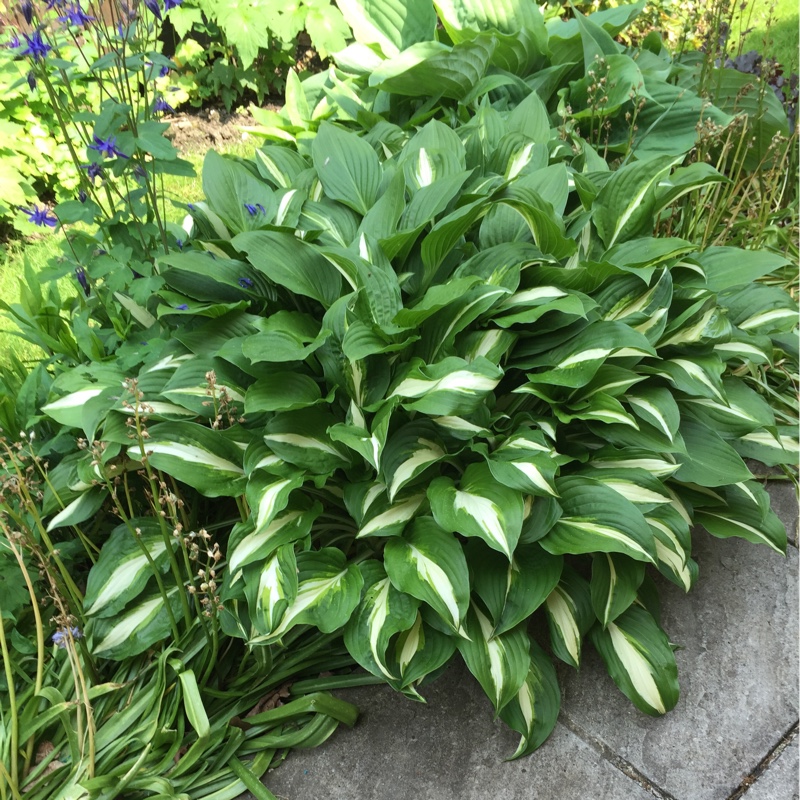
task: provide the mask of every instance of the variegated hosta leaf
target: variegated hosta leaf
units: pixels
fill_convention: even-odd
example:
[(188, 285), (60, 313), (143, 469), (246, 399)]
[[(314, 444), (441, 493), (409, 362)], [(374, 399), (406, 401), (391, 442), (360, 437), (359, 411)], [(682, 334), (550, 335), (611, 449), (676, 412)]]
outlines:
[[(170, 631), (170, 619), (161, 594), (157, 592), (140, 598), (128, 608), (111, 616), (93, 619), (87, 628), (86, 634), (92, 654), (97, 657), (120, 661), (145, 651), (169, 635)], [(183, 588), (175, 586), (166, 591), (174, 618), (180, 616), (180, 602), (179, 593)]]
[(706, 398), (691, 398), (682, 402), (691, 415), (696, 417), (726, 438), (732, 438), (734, 446), (741, 437), (763, 428), (773, 428), (775, 424), (775, 417), (769, 405), (763, 397), (736, 379), (728, 378), (722, 380), (727, 402)]
[(569, 292), (554, 286), (541, 286), (521, 290), (504, 298), (492, 312), (493, 322), (502, 328), (510, 328), (516, 325), (525, 326), (533, 324), (546, 314), (556, 312), (576, 318), (583, 318), (595, 305), (594, 300), (579, 292)]
[(239, 570), (247, 565), (265, 558), (281, 545), (301, 539), (308, 534), (314, 521), (323, 508), (316, 502), (310, 509), (291, 508), (275, 515), (269, 522), (259, 527), (255, 527), (249, 522), (234, 527), (229, 540), (227, 556), (228, 567), (227, 572), (231, 577), (232, 582), (236, 581)]
[(277, 514), (287, 506), (291, 493), (303, 484), (304, 478), (303, 474), (296, 474), (285, 477), (277, 477), (261, 471), (257, 471), (251, 476), (246, 488), (246, 497), (254, 526), (254, 532), (257, 536), (270, 524)]
[(474, 539), (466, 546), (468, 562), (471, 566), (473, 590), (483, 601), (493, 620), (495, 634), (504, 633), (529, 617), (545, 600), (558, 583), (563, 565), (563, 557), (551, 555), (537, 544), (518, 545), (510, 562), (501, 553), (489, 548), (481, 541)]
[(258, 568), (247, 571), (246, 595), (251, 613), (252, 628), (259, 634), (267, 635), (277, 628), (287, 608), (296, 599), (298, 587), (297, 563), (293, 544), (286, 544), (281, 546)]
[(688, 592), (697, 578), (698, 567), (691, 557), (691, 533), (689, 524), (673, 506), (661, 506), (646, 513), (645, 517), (654, 534), (658, 561), (658, 569), (665, 577)]
[(711, 345), (729, 340), (732, 331), (732, 327), (725, 310), (718, 305), (716, 296), (712, 296), (698, 302), (672, 320), (671, 320), (658, 342), (658, 348), (673, 346), (698, 345)]
[(644, 577), (644, 564), (620, 554), (603, 553), (594, 555), (592, 566), (592, 575), (590, 584), (592, 607), (599, 622), (605, 627), (631, 605), (636, 598), (637, 591)]
[(720, 538), (739, 537), (755, 543), (765, 544), (783, 555), (786, 551), (787, 541), (786, 531), (782, 522), (770, 508), (768, 495), (761, 485), (753, 481), (747, 481), (728, 486), (720, 490), (724, 498), (724, 502), (695, 509), (695, 523), (703, 526), (709, 533)]
[(669, 270), (664, 269), (649, 287), (643, 284), (640, 275), (632, 275), (609, 282), (606, 289), (594, 296), (600, 305), (603, 318), (611, 321), (622, 320), (646, 336), (650, 342), (655, 344), (659, 339), (667, 323), (667, 313), (672, 299), (673, 285)]
[[(151, 563), (162, 573), (168, 571), (170, 555), (158, 522), (152, 518), (133, 518), (127, 523), (114, 528), (102, 548), (99, 556), (89, 573), (83, 607), (89, 617), (107, 617), (118, 614), (122, 608), (141, 593), (153, 574)], [(170, 535), (170, 546), (177, 548), (178, 540)]]
[(422, 506), (426, 498), (424, 492), (414, 492), (395, 499), (394, 503), (390, 503), (383, 492), (369, 507), (365, 514), (357, 535), (358, 538), (379, 536), (386, 537), (400, 535)]
[(561, 701), (561, 694), (555, 670), (550, 659), (534, 640), (530, 641), (530, 667), (526, 678), (519, 691), (500, 712), (500, 717), (507, 725), (521, 734), (522, 738), (516, 751), (511, 758), (515, 759), (529, 754), (535, 750), (547, 739), (554, 729), (560, 709)]
[(473, 600), (467, 614), (465, 627), (468, 638), (459, 638), (457, 646), (470, 671), (478, 681), (498, 712), (507, 705), (518, 692), (525, 680), (530, 666), (530, 640), (523, 624), (503, 634), (493, 635), (493, 626), (489, 618)]
[(471, 413), (497, 385), (503, 375), (503, 371), (486, 359), (480, 357), (470, 362), (451, 356), (436, 364), (426, 365), (420, 360), (411, 363), (408, 369), (388, 397), (403, 397), (403, 406), (431, 415), (459, 415)]
[(563, 512), (555, 498), (549, 496), (543, 497), (529, 496), (525, 498), (523, 525), (523, 530), (520, 540), (520, 544), (529, 544), (541, 540), (552, 528)]
[(302, 624), (314, 625), (325, 633), (331, 633), (344, 625), (359, 602), (363, 579), (361, 573), (355, 564), (348, 564), (345, 554), (336, 548), (325, 548), (318, 551), (306, 551), (297, 555), (298, 584), (296, 596), (283, 614), (279, 623), (269, 634), (251, 640), (251, 644), (270, 644), (277, 641), (294, 626)]
[(732, 441), (735, 450), (743, 457), (757, 460), (769, 466), (790, 465), (797, 461), (797, 453), (800, 448), (797, 426), (777, 426), (774, 433), (767, 430), (756, 430)]
[(624, 694), (642, 711), (652, 716), (658, 716), (672, 709), (678, 701), (679, 691), (675, 658), (667, 636), (648, 612), (639, 605), (633, 605), (604, 629), (598, 623), (590, 633), (592, 642), (602, 657), (613, 680)]
[(565, 407), (569, 411), (554, 408), (554, 412), (559, 421), (567, 423), (575, 419), (615, 424), (627, 425), (637, 430), (639, 426), (634, 417), (627, 412), (619, 400), (612, 396), (602, 392), (594, 393), (590, 398), (571, 402)]
[(280, 458), (314, 474), (325, 474), (350, 465), (351, 459), (346, 449), (333, 441), (327, 432), (330, 427), (339, 421), (330, 412), (316, 408), (297, 411), (276, 413), (267, 423), (264, 436), (265, 443)]
[(422, 614), (419, 610), (412, 626), (399, 634), (394, 649), (394, 661), (401, 676), (400, 684), (403, 692), (413, 699), (422, 699), (414, 687), (428, 675), (437, 671), (450, 660), (456, 649), (455, 637), (445, 634), (425, 622)]
[(399, 677), (391, 661), (387, 661), (386, 654), (392, 636), (413, 626), (416, 620), (419, 600), (396, 589), (386, 575), (382, 565), (375, 561), (367, 561), (360, 565), (366, 588), (359, 605), (345, 628), (344, 639), (347, 649), (360, 665), (376, 676), (385, 678), (399, 689)]
[(546, 443), (544, 436), (540, 431), (526, 431), (507, 438), (502, 444), (493, 451), (488, 460), (488, 465), (494, 478), (501, 484), (528, 494), (537, 495), (557, 495), (553, 481), (556, 469), (555, 452), (551, 446)]
[(619, 493), (623, 497), (638, 507), (644, 513), (657, 506), (671, 503), (671, 496), (661, 481), (655, 476), (643, 469), (606, 467), (601, 469), (594, 468), (594, 461), (591, 465), (582, 469), (579, 474), (585, 477), (595, 480)]
[(328, 433), (333, 441), (342, 443), (356, 452), (360, 455), (377, 470), (380, 470), (381, 455), (386, 442), (392, 409), (392, 404), (386, 404), (377, 412), (368, 431), (364, 415), (355, 403), (351, 402), (347, 423), (338, 423), (328, 429)]
[(626, 393), (625, 399), (635, 415), (649, 423), (661, 432), (672, 443), (678, 432), (680, 421), (680, 414), (677, 404), (672, 395), (667, 389), (656, 387), (637, 387)]
[(681, 392), (692, 397), (703, 397), (725, 402), (724, 388), (720, 377), (725, 368), (724, 363), (715, 355), (709, 356), (692, 354), (692, 357), (677, 357), (656, 362), (653, 366), (644, 365), (640, 368), (642, 372), (659, 376), (665, 378)]
[(680, 467), (669, 454), (657, 453), (647, 449), (631, 448), (623, 448), (617, 449), (607, 446), (592, 454), (591, 465), (594, 469), (628, 470), (626, 469), (642, 470), (661, 479), (669, 478)]
[(591, 479), (578, 476), (569, 476), (556, 480), (562, 514), (551, 530), (541, 541), (542, 546), (551, 553), (558, 554), (572, 553), (613, 552), (623, 553), (637, 560), (656, 563), (656, 552), (653, 534), (640, 510), (614, 490)]
[(457, 487), (451, 479), (442, 477), (433, 481), (427, 490), (433, 515), (438, 525), (450, 532), (457, 532), (465, 536), (479, 536), (491, 547), (505, 554), (510, 561), (522, 529), (523, 501), (522, 494), (497, 482), (486, 464), (476, 463), (467, 467)]
[(433, 422), (413, 422), (404, 426), (389, 438), (384, 451), (382, 465), (382, 479), (387, 484), (389, 498), (392, 502), (403, 487), (417, 477), (426, 469), (447, 456)]
[[(231, 407), (237, 408), (240, 414), (244, 409), (245, 389), (242, 384), (247, 380), (246, 376), (221, 359), (198, 356), (179, 365), (160, 393), (166, 399), (193, 412), (197, 415), (212, 418), (218, 413), (220, 399), (224, 394)], [(216, 376), (215, 388), (212, 394), (206, 375), (213, 370)]]
[(130, 458), (140, 461), (143, 449), (151, 466), (194, 488), (207, 497), (236, 496), (243, 492), (246, 481), (242, 464), (242, 451), (219, 431), (191, 422), (165, 422), (153, 426), (149, 431), (149, 438), (144, 441), (141, 449), (138, 444), (131, 445), (127, 451)]
[(433, 608), (450, 629), (460, 633), (469, 601), (469, 578), (466, 560), (461, 545), (453, 535), (443, 530), (429, 517), (418, 517), (402, 537), (392, 537), (386, 544), (384, 555), (386, 571), (393, 584), (397, 589), (421, 600)]
[(547, 597), (545, 607), (547, 614), (552, 650), (555, 655), (566, 663), (578, 669), (580, 663), (583, 637), (591, 626), (594, 619), (589, 584), (569, 567), (564, 566), (559, 583)]

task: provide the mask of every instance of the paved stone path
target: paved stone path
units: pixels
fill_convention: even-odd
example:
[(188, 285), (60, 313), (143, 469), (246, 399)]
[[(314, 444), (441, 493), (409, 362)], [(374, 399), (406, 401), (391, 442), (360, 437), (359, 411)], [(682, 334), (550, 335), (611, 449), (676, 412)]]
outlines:
[(695, 537), (695, 557), (700, 566), (700, 581), (687, 596), (671, 584), (662, 581), (662, 623), (673, 641), (683, 646), (677, 653), (682, 696), (674, 711), (657, 720), (638, 712), (616, 688), (590, 645), (580, 673), (560, 664), (563, 705), (558, 725), (550, 738), (532, 757), (505, 763), (516, 747), (518, 736), (493, 719), (491, 705), (463, 666), (454, 667), (424, 691), (428, 704), (414, 703), (384, 687), (366, 687), (339, 693), (359, 706), (363, 713), (353, 731), (341, 727), (326, 744), (312, 751), (295, 751), (280, 768), (266, 775), (266, 785), (284, 800), (654, 800), (798, 800), (798, 587), (797, 504), (792, 486), (783, 481), (770, 487), (774, 508), (787, 525), (792, 543), (785, 559), (767, 548), (739, 540), (718, 540), (701, 533)]

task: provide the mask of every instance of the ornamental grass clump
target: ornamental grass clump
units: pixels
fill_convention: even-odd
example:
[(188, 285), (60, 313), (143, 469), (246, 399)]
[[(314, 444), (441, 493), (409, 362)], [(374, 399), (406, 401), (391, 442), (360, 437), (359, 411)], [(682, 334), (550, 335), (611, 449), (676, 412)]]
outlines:
[[(64, 707), (61, 695), (28, 689), (13, 749), (30, 771), (39, 724), (29, 722), (42, 696), (59, 734), (62, 770), (35, 778), (40, 797), (65, 773), (88, 792), (112, 798), (124, 773), (131, 796), (234, 797), (245, 789), (268, 798), (256, 780), (288, 747), (317, 745), (356, 712), (323, 689), (384, 681), (412, 699), (455, 658), (462, 658), (506, 723), (521, 735), (515, 757), (532, 753), (553, 731), (561, 701), (553, 660), (579, 667), (587, 641), (599, 652), (615, 683), (643, 713), (661, 715), (676, 706), (679, 690), (673, 644), (659, 622), (657, 576), (689, 591), (699, 575), (692, 553), (693, 525), (720, 537), (738, 536), (784, 553), (787, 535), (745, 459), (790, 465), (797, 444), (791, 409), (774, 401), (773, 364), (797, 374), (789, 333), (796, 324), (796, 302), (778, 286), (757, 282), (789, 264), (781, 255), (652, 234), (659, 223), (726, 175), (691, 158), (702, 114), (726, 123), (726, 113), (671, 83), (669, 55), (624, 51), (611, 38), (632, 9), (545, 26), (534, 6), (515, 5), (504, 23), (451, 4), (437, 6), (444, 30), (435, 41), (436, 11), (420, 1), (411, 34), (357, 4), (340, 4), (374, 68), (291, 80), (285, 119), (270, 117), (266, 144), (249, 160), (208, 153), (203, 166), (204, 201), (190, 206), (180, 242), (153, 255), (145, 295), (127, 295), (104, 258), (86, 260), (79, 308), (88, 308), (92, 325), (74, 325), (74, 351), (17, 378), (17, 406), (0, 408), (14, 429), (37, 427), (37, 438), (9, 444), (3, 525), (16, 561), (43, 568), (62, 607), (53, 654), (35, 650), (42, 681), (69, 655), (85, 677), (75, 685), (85, 710)], [(115, 722), (141, 702), (148, 712), (132, 735)], [(71, 714), (83, 714), (84, 734), (70, 735)], [(30, 583), (12, 612), (23, 616)]]

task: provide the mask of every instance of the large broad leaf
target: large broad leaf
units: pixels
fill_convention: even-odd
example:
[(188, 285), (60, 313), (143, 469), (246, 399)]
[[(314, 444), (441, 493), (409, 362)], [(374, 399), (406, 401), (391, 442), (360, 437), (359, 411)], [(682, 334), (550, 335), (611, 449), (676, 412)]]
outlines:
[(555, 479), (563, 514), (548, 534), (540, 541), (543, 547), (553, 554), (604, 552), (615, 552), (625, 554), (636, 560), (656, 563), (656, 551), (652, 533), (641, 511), (615, 491), (591, 479), (575, 476)]
[(337, 4), (347, 23), (352, 29), (357, 42), (365, 44), (377, 44), (386, 56), (392, 56), (418, 42), (426, 42), (433, 39), (436, 25), (436, 13), (428, 0), (337, 0)]
[(420, 681), (428, 675), (437, 671), (451, 658), (456, 648), (455, 637), (445, 634), (424, 622), (421, 613), (417, 611), (417, 617), (411, 628), (398, 634), (394, 650), (394, 658), (401, 676), (403, 691), (415, 699), (422, 699), (411, 685)]
[(406, 425), (400, 429), (387, 441), (382, 460), (382, 478), (387, 486), (389, 499), (393, 501), (402, 487), (414, 480), (430, 466), (446, 457), (446, 452), (433, 423), (415, 422)]
[(391, 671), (386, 657), (391, 637), (397, 633), (412, 628), (417, 618), (418, 599), (395, 589), (379, 563), (373, 561), (360, 564), (365, 580), (365, 591), (360, 604), (345, 629), (344, 637), (345, 645), (359, 664), (376, 676), (397, 682), (399, 677)]
[(661, 177), (667, 173), (675, 160), (669, 156), (644, 162), (635, 162), (619, 169), (602, 188), (593, 206), (593, 220), (606, 247), (609, 248), (618, 242), (623, 242), (643, 233), (651, 233), (656, 200), (656, 188)]
[(469, 602), (469, 582), (467, 566), (462, 547), (453, 535), (443, 530), (429, 517), (419, 517), (403, 536), (390, 538), (385, 547), (385, 568), (395, 588), (429, 604), (452, 630), (460, 633)]
[(551, 735), (557, 720), (561, 703), (561, 694), (555, 670), (548, 656), (535, 642), (530, 641), (530, 667), (525, 680), (516, 696), (510, 700), (500, 712), (500, 717), (507, 725), (521, 734), (521, 741), (512, 759), (528, 755), (539, 747)]
[[(133, 599), (138, 597), (155, 572), (165, 573), (169, 568), (170, 554), (162, 532), (156, 520), (149, 518), (132, 518), (129, 522), (115, 527), (102, 547), (99, 557), (89, 572), (83, 608), (90, 617), (108, 617), (116, 614)], [(179, 541), (170, 535), (170, 546), (175, 549)]]
[(330, 412), (319, 409), (306, 409), (306, 410), (276, 413), (265, 427), (264, 439), (268, 447), (283, 460), (316, 474), (324, 474), (349, 465), (351, 461), (348, 451), (332, 440), (327, 430), (338, 421)]
[(290, 629), (300, 624), (314, 625), (325, 633), (331, 633), (344, 625), (359, 602), (363, 580), (361, 573), (355, 564), (348, 564), (343, 552), (335, 548), (325, 548), (318, 551), (301, 552), (297, 557), (298, 583), (296, 596), (283, 613), (279, 624), (266, 636), (254, 640), (261, 644), (268, 644), (279, 640)]
[(365, 140), (330, 123), (323, 122), (312, 145), (312, 153), (313, 163), (326, 194), (330, 198), (343, 203), (364, 216), (376, 201), (381, 179), (381, 169), (377, 154)]
[(714, 429), (693, 418), (687, 416), (682, 420), (680, 431), (686, 446), (686, 455), (678, 454), (677, 458), (682, 467), (674, 474), (678, 480), (710, 487), (716, 487), (748, 480), (753, 476), (734, 448), (718, 435)]
[(313, 248), (292, 234), (275, 231), (256, 231), (240, 234), (233, 239), (232, 244), (239, 250), (246, 252), (252, 265), (275, 283), (297, 294), (313, 298), (328, 308), (339, 296), (341, 289), (341, 279), (339, 274), (326, 259)]
[(437, 41), (422, 42), (414, 45), (388, 60), (370, 74), (369, 84), (389, 93), (414, 96), (442, 96), (460, 100), (464, 98), (484, 75), (494, 49), (494, 40), (490, 37), (482, 37), (450, 47)]
[(491, 621), (475, 602), (471, 602), (465, 626), (468, 638), (459, 638), (457, 646), (470, 671), (478, 681), (498, 712), (507, 705), (520, 690), (528, 674), (530, 662), (529, 650), (530, 641), (523, 624), (501, 635), (494, 634)]
[(434, 480), (428, 489), (432, 512), (437, 523), (445, 530), (467, 536), (478, 536), (492, 548), (502, 552), (510, 561), (521, 532), (523, 513), (523, 498), (522, 494), (497, 482), (486, 464), (473, 464), (468, 466), (457, 487), (451, 479), (444, 477)]
[(679, 697), (676, 662), (668, 638), (650, 614), (639, 605), (633, 605), (604, 629), (597, 624), (590, 633), (593, 644), (601, 655), (612, 678), (624, 694), (642, 711), (652, 716), (664, 714), (675, 706)]
[(209, 497), (234, 496), (242, 494), (246, 480), (242, 464), (242, 451), (220, 431), (210, 429), (199, 424), (187, 422), (163, 422), (149, 429), (149, 438), (140, 445), (133, 445), (128, 448), (128, 456), (137, 461), (145, 457), (153, 468), (160, 470)]
[(781, 256), (766, 250), (743, 250), (739, 248), (713, 246), (692, 257), (704, 270), (708, 287), (714, 291), (721, 291), (737, 285), (748, 283), (786, 266), (789, 262)]

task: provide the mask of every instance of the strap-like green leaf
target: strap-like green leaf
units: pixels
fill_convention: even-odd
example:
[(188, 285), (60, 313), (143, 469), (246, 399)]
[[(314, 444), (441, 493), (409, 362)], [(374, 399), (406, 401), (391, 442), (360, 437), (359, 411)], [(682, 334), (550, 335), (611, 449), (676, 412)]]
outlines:
[(595, 615), (604, 628), (609, 622), (614, 620), (634, 602), (637, 591), (644, 577), (644, 564), (620, 554), (604, 554), (595, 554), (592, 564), (592, 575), (590, 584), (592, 605)]

